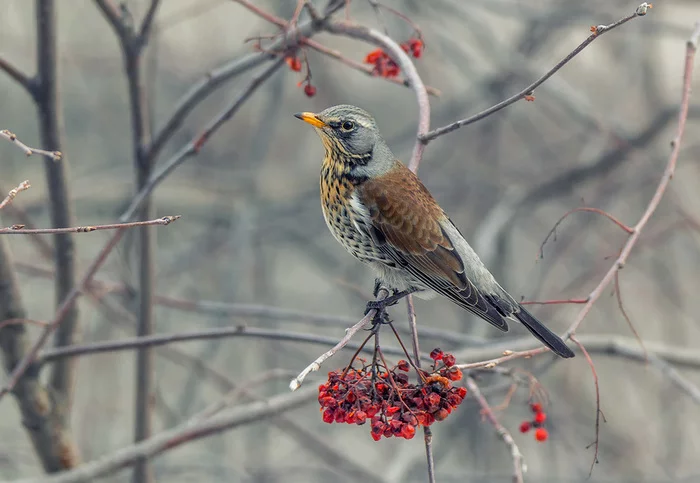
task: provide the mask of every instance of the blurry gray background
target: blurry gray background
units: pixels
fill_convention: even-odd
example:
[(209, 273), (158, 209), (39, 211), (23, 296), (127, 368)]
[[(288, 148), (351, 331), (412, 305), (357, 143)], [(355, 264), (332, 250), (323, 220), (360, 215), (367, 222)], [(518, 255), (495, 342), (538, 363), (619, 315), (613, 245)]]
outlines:
[[(630, 225), (637, 221), (661, 177), (670, 148), (680, 96), (684, 44), (700, 11), (697, 1), (659, 1), (648, 16), (634, 20), (600, 38), (534, 93), (536, 102), (521, 102), (476, 124), (439, 138), (428, 146), (418, 174), (511, 294), (533, 300), (585, 298), (608, 268), (627, 236), (605, 218), (588, 213), (576, 213), (562, 224), (538, 261), (539, 246), (553, 225), (567, 210), (584, 205), (605, 209)], [(180, 222), (157, 230), (157, 294), (178, 299), (258, 304), (359, 319), (372, 289), (373, 274), (339, 247), (325, 228), (317, 196), (322, 147), (312, 129), (291, 117), (297, 111), (317, 111), (343, 102), (369, 109), (396, 155), (407, 162), (413, 146), (417, 109), (413, 91), (363, 74), (312, 51), (308, 54), (318, 95), (308, 99), (297, 85), (302, 76), (284, 67), (277, 72), (196, 156), (177, 169), (155, 192), (156, 216), (181, 214)], [(407, 0), (387, 2), (421, 26), (427, 48), (416, 67), (426, 83), (443, 93), (431, 99), (433, 128), (474, 113), (515, 93), (541, 75), (588, 35), (589, 26), (609, 23), (635, 10), (638, 1), (596, 0)], [(69, 178), (78, 225), (112, 223), (124, 211), (134, 191), (130, 122), (121, 54), (114, 33), (91, 1), (58, 2), (58, 55)], [(299, 434), (300, 429), (383, 481), (426, 481), (422, 439), (371, 441), (367, 428), (323, 424), (315, 401), (285, 415), (297, 425), (293, 431), (275, 419), (258, 422), (171, 450), (154, 461), (155, 475), (163, 481), (360, 481)], [(599, 461), (590, 482), (700, 481), (700, 408), (651, 366), (594, 352), (605, 422), (601, 425)], [(700, 344), (697, 286), (700, 264), (697, 108), (692, 109), (676, 177), (619, 278), (626, 311), (644, 341), (693, 348)], [(278, 32), (233, 1), (166, 0), (158, 11), (145, 61), (152, 123), (157, 129), (189, 87), (218, 65), (252, 51), (245, 38)], [(528, 463), (527, 482), (585, 482), (593, 455), (595, 396), (590, 369), (582, 356), (552, 365), (548, 357), (510, 364), (534, 372), (549, 393), (549, 441), (541, 445), (517, 430), (519, 422), (530, 417), (522, 387), (499, 418), (513, 433)], [(238, 383), (251, 383), (273, 367), (297, 372), (325, 350), (324, 346), (246, 338), (179, 344), (156, 350), (155, 430), (173, 427), (219, 399), (226, 389), (175, 355), (185, 353)], [(79, 358), (71, 425), (83, 459), (87, 462), (132, 443), (134, 354), (124, 352)], [(469, 396), (454, 416), (433, 427), (438, 482), (511, 482), (511, 456)], [(347, 324), (223, 317), (200, 311), (181, 311), (160, 303), (156, 309), (158, 333), (243, 324), (341, 337)], [(9, 143), (0, 141), (0, 194), (28, 178), (33, 186), (13, 202), (39, 226), (49, 226), (43, 160), (25, 156)], [(42, 257), (26, 237), (9, 237), (29, 319), (50, 321), (55, 311), (50, 260)], [(0, 54), (26, 72), (34, 72), (35, 30), (33, 1), (0, 0)], [(13, 398), (0, 401), (0, 479), (42, 475)], [(34, 103), (6, 74), (0, 72), (0, 128), (12, 130), (28, 145), (40, 147)], [(488, 338), (502, 336), (443, 299), (416, 303), (419, 325)], [(194, 111), (158, 158), (162, 162), (192, 137), (250, 81), (249, 72), (223, 85)], [(114, 339), (134, 335), (134, 320), (108, 313), (88, 296), (79, 301), (84, 341)], [(584, 321), (578, 333), (632, 336), (614, 296), (605, 294)], [(95, 278), (119, 285), (136, 281), (129, 235)], [(532, 308), (535, 314), (561, 333), (581, 307), (565, 305)], [(81, 274), (109, 233), (75, 235)], [(315, 39), (360, 62), (372, 46), (323, 34)], [(481, 380), (486, 397), (496, 406), (504, 396), (510, 380), (487, 374)], [(350, 7), (353, 21), (381, 28), (369, 2), (354, 0)], [(252, 384), (260, 397), (286, 392), (289, 376)], [(403, 22), (384, 11), (383, 18), (393, 38), (403, 42), (413, 33)], [(284, 18), (292, 16), (296, 1), (255, 1)], [(104, 296), (113, 306), (134, 312), (133, 297), (120, 290)], [(343, 366), (351, 353), (345, 352), (332, 359), (306, 384), (316, 386), (326, 371)], [(126, 1), (135, 18), (140, 19), (149, 1)], [(405, 305), (390, 310), (399, 325), (406, 325)], [(461, 348), (425, 337), (421, 347)], [(700, 385), (698, 370), (682, 369), (690, 381)], [(124, 471), (103, 481), (128, 481), (131, 472)], [(2, 211), (2, 225), (18, 223), (9, 212)], [(516, 326), (506, 337), (526, 334)]]

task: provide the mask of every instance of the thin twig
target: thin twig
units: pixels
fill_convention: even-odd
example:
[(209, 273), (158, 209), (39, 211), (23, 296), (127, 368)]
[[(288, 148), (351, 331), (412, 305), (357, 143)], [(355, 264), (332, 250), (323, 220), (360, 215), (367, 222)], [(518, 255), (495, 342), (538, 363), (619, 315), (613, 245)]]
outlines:
[[(310, 372), (318, 371), (323, 363), (348, 344), (351, 338), (359, 331), (367, 326), (373, 319), (377, 312), (376, 309), (372, 309), (358, 322), (353, 326), (347, 329), (344, 337), (333, 347), (318, 357), (295, 377), (289, 384), (290, 390), (294, 391), (298, 389)], [(384, 300), (389, 294), (388, 290), (381, 288), (378, 294), (377, 301)]]
[(593, 31), (590, 36), (558, 63), (550, 70), (537, 80), (513, 96), (483, 111), (465, 119), (460, 120), (440, 128), (433, 130), (419, 138), (422, 143), (426, 144), (438, 137), (485, 118), (494, 113), (520, 100), (532, 95), (535, 89), (541, 85), (595, 40), (605, 33), (637, 17), (646, 15), (647, 11), (651, 6), (645, 1), (631, 14), (609, 25), (600, 25), (596, 27), (592, 27)]
[(27, 190), (31, 187), (28, 180), (26, 180), (21, 183), (15, 188), (9, 191), (8, 195), (6, 197), (0, 204), (0, 210), (8, 206), (12, 202), (19, 192)]
[(202, 132), (190, 141), (161, 166), (154, 171), (147, 182), (133, 198), (129, 206), (120, 218), (123, 222), (133, 218), (141, 204), (145, 201), (153, 190), (176, 168), (191, 156), (197, 154), (210, 137), (229, 119), (233, 116), (248, 99), (275, 71), (284, 64), (284, 59), (278, 58), (264, 71), (254, 77), (249, 84), (233, 102), (223, 111), (211, 120)]
[[(345, 56), (339, 51), (328, 47), (312, 39), (302, 39), (301, 43), (322, 54), (330, 57), (342, 63), (371, 77), (377, 77), (375, 70), (372, 66), (358, 62)], [(393, 77), (380, 77), (382, 79), (395, 84), (411, 88), (410, 82), (406, 79), (401, 79)], [(426, 91), (431, 95), (437, 97), (441, 96), (440, 90), (430, 86), (426, 86)]]
[(232, 0), (236, 3), (244, 7), (256, 15), (263, 19), (269, 23), (273, 24), (281, 28), (287, 28), (287, 21), (270, 13), (246, 0)]
[(59, 161), (62, 157), (62, 153), (59, 151), (48, 151), (36, 148), (30, 147), (20, 141), (15, 134), (6, 129), (4, 130), (0, 130), (0, 137), (1, 137), (13, 143), (18, 147), (28, 156), (35, 154), (43, 155), (55, 161)]
[(609, 219), (628, 234), (633, 234), (633, 229), (622, 222), (611, 214), (601, 209), (590, 207), (578, 207), (568, 211), (558, 219), (545, 237), (540, 246), (539, 253), (539, 257), (540, 259), (544, 258), (544, 248), (548, 241), (555, 235), (557, 230), (561, 223), (571, 215), (578, 212), (590, 212), (601, 215)]
[(523, 456), (509, 431), (499, 422), (493, 411), (485, 398), (482, 394), (478, 386), (472, 377), (466, 377), (466, 383), (467, 387), (472, 396), (477, 400), (481, 408), (481, 414), (485, 416), (493, 426), (499, 436), (509, 449), (513, 460), (513, 483), (524, 483), (523, 474), (526, 470), (526, 466), (524, 462)]
[[(420, 360), (420, 354), (418, 334), (415, 310), (413, 302), (413, 297), (409, 294), (406, 299), (407, 310), (412, 339), (412, 347), (414, 352), (413, 359), (416, 366), (420, 369), (421, 365)], [(436, 479), (435, 474), (434, 456), (432, 448), (432, 431), (428, 426), (423, 426), (424, 438), (424, 442), (428, 471), (428, 479), (429, 483), (435, 483)], [(421, 373), (417, 371), (419, 377), (422, 377)]]
[(81, 226), (64, 228), (44, 229), (26, 229), (21, 225), (17, 225), (10, 227), (0, 229), (0, 235), (7, 234), (47, 234), (70, 233), (86, 233), (104, 230), (112, 230), (126, 228), (131, 228), (144, 226), (167, 225), (180, 218), (180, 215), (175, 215), (171, 216), (167, 216), (151, 220), (134, 222), (99, 225)]
[(14, 80), (19, 84), (32, 96), (34, 96), (34, 80), (21, 71), (4, 58), (5, 57), (0, 56), (0, 70), (4, 71)]
[(579, 348), (582, 352), (591, 370), (593, 376), (596, 398), (595, 438), (593, 445), (594, 447), (594, 455), (589, 472), (589, 479), (592, 474), (593, 469), (598, 462), (599, 444), (600, 420), (602, 413), (600, 402), (600, 395), (598, 375), (593, 362), (588, 352), (582, 343), (572, 334), (570, 338)]

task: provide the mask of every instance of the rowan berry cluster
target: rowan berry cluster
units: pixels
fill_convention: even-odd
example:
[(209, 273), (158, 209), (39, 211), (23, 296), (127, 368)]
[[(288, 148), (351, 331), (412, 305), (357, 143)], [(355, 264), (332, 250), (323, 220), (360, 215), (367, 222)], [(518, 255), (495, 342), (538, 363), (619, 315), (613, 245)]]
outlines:
[(546, 441), (548, 438), (548, 431), (543, 427), (542, 427), (547, 417), (540, 403), (531, 403), (530, 408), (534, 414), (532, 421), (523, 421), (520, 426), (521, 433), (527, 433), (530, 429), (535, 428), (534, 436), (537, 441), (542, 442)]
[(350, 367), (342, 371), (329, 371), (327, 382), (319, 386), (318, 400), (323, 413), (322, 418), (324, 422), (363, 425), (369, 420), (372, 438), (376, 441), (393, 436), (411, 440), (420, 426), (429, 426), (436, 421), (442, 421), (461, 404), (467, 392), (464, 387), (453, 387), (452, 382), (462, 379), (462, 371), (454, 367), (455, 357), (436, 348), (430, 355), (434, 362), (431, 372), (421, 370), (418, 383), (411, 383), (407, 374), (411, 366), (405, 359), (388, 369), (379, 363), (364, 365), (358, 369)]
[[(316, 95), (317, 89), (311, 82), (311, 77), (307, 62), (307, 71), (306, 75), (304, 79), (298, 83), (298, 87), (303, 86), (303, 91), (307, 97), (312, 97)], [(302, 62), (299, 58), (294, 55), (287, 55), (284, 59), (290, 70), (294, 72), (301, 72), (303, 66)]]
[[(381, 48), (373, 51), (368, 54), (365, 59), (366, 64), (374, 65), (373, 73), (378, 76), (390, 78), (399, 76), (400, 69), (396, 62)], [(411, 38), (406, 42), (402, 43), (401, 47), (407, 54), (411, 55), (415, 58), (420, 58), (424, 47), (423, 41), (419, 38)]]

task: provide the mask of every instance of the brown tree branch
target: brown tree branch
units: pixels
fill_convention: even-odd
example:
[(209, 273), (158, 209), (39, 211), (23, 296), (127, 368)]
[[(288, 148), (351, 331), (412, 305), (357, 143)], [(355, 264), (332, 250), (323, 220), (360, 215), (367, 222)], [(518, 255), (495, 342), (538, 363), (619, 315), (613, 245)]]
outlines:
[[(36, 18), (36, 74), (33, 92), (38, 116), (41, 145), (55, 154), (53, 159), (45, 159), (44, 165), (48, 191), (47, 203), (52, 226), (56, 228), (70, 227), (75, 223), (69, 184), (69, 162), (61, 155), (63, 142), (63, 122), (58, 70), (56, 5), (54, 0), (37, 0), (35, 12)], [(42, 345), (54, 331), (54, 345), (62, 346), (76, 343), (80, 337), (78, 307), (72, 294), (76, 292), (76, 265), (73, 235), (69, 233), (58, 233), (53, 235), (54, 248), (53, 252), (56, 276), (54, 284), (56, 308), (61, 314), (61, 323), (44, 330), (40, 338)], [(50, 386), (57, 405), (56, 418), (64, 428), (66, 437), (70, 442), (68, 430), (72, 405), (75, 374), (74, 361), (67, 360), (53, 366), (50, 376)], [(28, 367), (39, 346), (37, 342), (14, 370), (13, 375), (18, 376)], [(61, 467), (45, 468), (49, 471), (57, 471), (71, 466), (65, 464)], [(69, 463), (76, 464), (79, 458), (74, 454)], [(61, 162), (55, 162), (56, 155), (61, 156)], [(11, 386), (17, 379), (10, 379)]]
[(589, 37), (580, 44), (563, 59), (541, 77), (518, 93), (503, 101), (481, 112), (469, 117), (431, 131), (420, 137), (419, 139), (422, 143), (426, 144), (438, 137), (485, 118), (498, 111), (513, 104), (518, 101), (532, 95), (535, 89), (541, 85), (601, 35), (637, 17), (646, 15), (647, 12), (651, 5), (644, 1), (633, 13), (609, 25), (601, 25), (591, 28), (593, 31)]
[[(24, 425), (45, 471), (54, 472), (74, 467), (79, 463), (78, 451), (61, 414), (64, 408), (51, 396), (51, 392), (40, 382), (38, 369), (29, 372), (17, 381), (12, 391), (17, 401)], [(16, 276), (11, 259), (11, 255), (6, 240), (0, 237), (0, 321), (24, 319), (26, 317)], [(0, 348), (6, 372), (11, 373), (26, 359), (31, 343), (25, 324), (4, 324), (0, 325)]]
[(0, 228), (0, 235), (4, 235), (13, 234), (18, 235), (41, 234), (76, 233), (86, 233), (105, 230), (112, 230), (124, 228), (130, 228), (161, 225), (168, 225), (174, 221), (179, 219), (181, 215), (172, 215), (150, 220), (134, 222), (98, 225), (92, 225), (63, 228), (45, 229), (25, 229), (20, 225), (4, 228)]

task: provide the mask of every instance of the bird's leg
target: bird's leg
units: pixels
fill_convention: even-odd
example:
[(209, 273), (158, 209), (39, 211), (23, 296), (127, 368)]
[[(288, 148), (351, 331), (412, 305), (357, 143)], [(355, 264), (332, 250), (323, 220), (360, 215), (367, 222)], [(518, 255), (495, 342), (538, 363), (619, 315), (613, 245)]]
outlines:
[(366, 306), (365, 315), (372, 310), (377, 310), (373, 320), (376, 323), (380, 322), (385, 323), (388, 319), (385, 312), (386, 308), (390, 306), (395, 305), (398, 301), (414, 292), (419, 290), (416, 288), (412, 287), (409, 289), (401, 291), (396, 291), (390, 296), (382, 300), (369, 301)]

